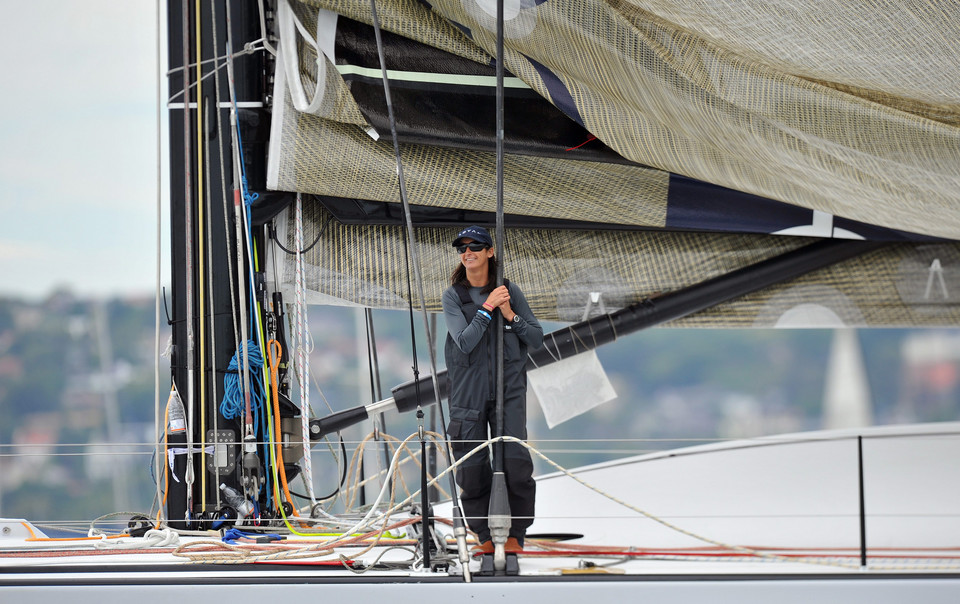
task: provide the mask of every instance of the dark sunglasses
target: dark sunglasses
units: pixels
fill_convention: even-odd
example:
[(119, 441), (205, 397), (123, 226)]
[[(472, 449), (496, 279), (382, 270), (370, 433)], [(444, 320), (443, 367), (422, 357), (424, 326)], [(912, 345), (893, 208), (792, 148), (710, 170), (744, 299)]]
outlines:
[(467, 244), (463, 244), (456, 246), (456, 249), (459, 254), (465, 253), (468, 249), (474, 252), (478, 252), (488, 248), (486, 244), (478, 242), (474, 242)]

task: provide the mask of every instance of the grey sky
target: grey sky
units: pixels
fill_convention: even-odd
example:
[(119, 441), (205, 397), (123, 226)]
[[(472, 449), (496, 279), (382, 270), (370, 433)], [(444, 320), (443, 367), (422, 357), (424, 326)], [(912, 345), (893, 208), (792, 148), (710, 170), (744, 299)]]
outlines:
[[(157, 170), (156, 85), (156, 0), (59, 0), (40, 2), (0, 0), (0, 10), (4, 16), (8, 54), (4, 68), (4, 94), (0, 95), (0, 283), (0, 295), (40, 297), (62, 284), (83, 295), (151, 293), (155, 283)], [(166, 229), (162, 241), (166, 249)]]

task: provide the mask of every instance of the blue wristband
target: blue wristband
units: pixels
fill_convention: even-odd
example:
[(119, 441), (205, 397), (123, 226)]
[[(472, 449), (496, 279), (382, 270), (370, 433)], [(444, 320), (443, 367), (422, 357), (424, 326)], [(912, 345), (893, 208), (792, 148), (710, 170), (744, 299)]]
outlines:
[(492, 316), (489, 313), (482, 309), (478, 309), (477, 312), (478, 314), (483, 316), (487, 318), (487, 320), (492, 320)]

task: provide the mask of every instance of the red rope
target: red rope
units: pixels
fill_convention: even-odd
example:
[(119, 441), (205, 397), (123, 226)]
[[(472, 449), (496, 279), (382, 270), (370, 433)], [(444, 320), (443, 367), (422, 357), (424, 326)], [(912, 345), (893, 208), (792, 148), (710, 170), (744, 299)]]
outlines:
[(572, 147), (566, 149), (566, 151), (571, 151), (579, 148), (594, 140), (597, 140), (597, 137), (591, 134), (590, 134), (586, 141), (576, 146)]

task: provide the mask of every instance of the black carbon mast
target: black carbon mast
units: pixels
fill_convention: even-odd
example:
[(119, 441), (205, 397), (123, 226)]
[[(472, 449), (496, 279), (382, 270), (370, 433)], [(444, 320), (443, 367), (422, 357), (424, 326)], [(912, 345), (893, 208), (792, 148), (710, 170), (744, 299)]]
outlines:
[[(229, 128), (232, 105), (226, 85), (214, 85), (214, 69), (225, 69), (227, 38), (246, 42), (260, 38), (260, 18), (257, 0), (231, 0), (200, 3), (172, 0), (167, 3), (168, 38), (168, 113), (169, 117), (172, 328), (171, 378), (182, 394), (192, 390), (196, 395), (184, 398), (188, 417), (194, 418), (184, 443), (171, 444), (174, 479), (169, 480), (166, 515), (171, 527), (184, 528), (212, 515), (219, 506), (219, 481), (237, 488), (236, 475), (225, 471), (218, 482), (216, 467), (207, 451), (218, 438), (214, 425), (225, 431), (236, 427), (217, 413), (224, 372), (238, 344), (232, 319), (237, 304), (247, 304), (245, 293), (237, 301), (226, 276), (236, 271), (230, 249), (234, 249), (233, 219), (221, 201), (234, 195), (229, 184), (233, 178), (233, 148)], [(241, 53), (233, 58), (235, 73), (236, 117), (243, 144), (244, 169), (251, 189), (265, 190), (265, 161), (269, 113), (264, 104), (267, 78), (265, 53)], [(191, 487), (183, 478), (191, 452), (195, 456), (195, 480)], [(200, 343), (189, 334), (202, 331), (210, 336), (203, 342), (204, 354), (199, 354)], [(212, 229), (202, 230), (198, 221), (199, 211)], [(192, 268), (205, 262), (204, 280)], [(189, 441), (195, 444), (192, 451), (183, 451)], [(234, 15), (228, 31), (228, 10)], [(203, 240), (202, 250), (192, 243)]]

